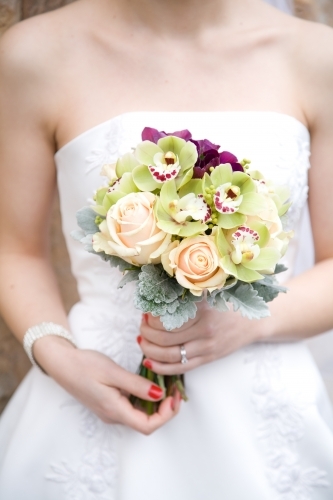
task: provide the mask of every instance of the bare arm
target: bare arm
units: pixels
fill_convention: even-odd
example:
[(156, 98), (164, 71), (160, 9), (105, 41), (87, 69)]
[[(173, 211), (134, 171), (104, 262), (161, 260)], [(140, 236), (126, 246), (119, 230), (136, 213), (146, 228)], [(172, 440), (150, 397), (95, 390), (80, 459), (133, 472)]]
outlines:
[[(43, 321), (51, 321), (68, 327), (66, 315), (49, 259), (48, 242), (48, 225), (55, 186), (54, 145), (53, 137), (57, 122), (57, 110), (60, 102), (57, 88), (56, 67), (56, 38), (48, 36), (48, 24), (38, 18), (13, 28), (3, 37), (0, 47), (0, 179), (0, 307), (2, 315), (18, 339), (22, 340), (25, 330)], [(106, 422), (120, 422), (148, 434), (162, 425), (177, 413), (180, 402), (179, 397), (166, 399), (162, 404), (158, 413), (149, 417), (134, 409), (121, 391), (132, 393), (148, 400), (160, 399), (163, 394), (161, 390), (158, 397), (151, 390), (151, 383), (143, 378), (125, 371), (102, 354), (92, 351), (75, 349), (68, 341), (49, 335), (35, 342), (34, 355), (40, 365), (62, 386)]]

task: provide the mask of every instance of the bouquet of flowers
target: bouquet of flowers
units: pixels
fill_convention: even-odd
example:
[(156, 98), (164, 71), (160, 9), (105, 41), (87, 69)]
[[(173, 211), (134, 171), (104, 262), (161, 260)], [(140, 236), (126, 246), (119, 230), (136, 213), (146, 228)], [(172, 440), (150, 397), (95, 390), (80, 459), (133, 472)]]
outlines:
[[(244, 316), (251, 319), (258, 319), (270, 315), (267, 303), (286, 289), (278, 284), (275, 275), (286, 269), (279, 262), (286, 250), (292, 233), (284, 231), (281, 218), (290, 206), (288, 188), (274, 184), (252, 167), (249, 159), (239, 160), (230, 152), (220, 152), (220, 147), (207, 140), (194, 140), (189, 130), (167, 133), (146, 127), (142, 133), (142, 141), (131, 151), (120, 157), (115, 164), (104, 165), (101, 174), (107, 177), (107, 185), (98, 189), (94, 197), (95, 205), (78, 210), (77, 219), (81, 229), (72, 235), (84, 244), (87, 250), (100, 256), (125, 274), (117, 287), (122, 287), (133, 280), (136, 284), (134, 299), (135, 306), (143, 312), (159, 316), (166, 330), (178, 328), (196, 315), (198, 301), (205, 299), (211, 307), (221, 311), (228, 311), (231, 305)], [(177, 388), (186, 400), (182, 376), (162, 377), (152, 372), (142, 364), (138, 373), (158, 384), (170, 395)], [(132, 403), (151, 414), (158, 404), (135, 399)]]

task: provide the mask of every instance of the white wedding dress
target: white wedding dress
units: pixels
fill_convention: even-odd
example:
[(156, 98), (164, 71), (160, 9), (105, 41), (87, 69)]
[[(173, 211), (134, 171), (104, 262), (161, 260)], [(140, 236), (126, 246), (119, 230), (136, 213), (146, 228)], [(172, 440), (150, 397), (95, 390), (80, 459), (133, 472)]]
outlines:
[[(186, 385), (189, 399), (175, 419), (148, 438), (122, 426), (106, 425), (87, 409), (77, 402), (51, 379), (35, 368), (31, 370), (15, 394), (2, 416), (0, 428), (0, 500), (333, 500), (333, 419), (331, 407), (320, 375), (304, 342), (255, 344), (186, 374)], [(298, 245), (297, 233), (301, 214), (306, 202), (310, 139), (306, 127), (291, 116), (273, 112), (173, 112), (135, 112), (120, 115), (81, 134), (58, 151), (55, 157), (57, 168), (64, 231), (81, 299), (72, 309), (69, 316), (71, 328), (79, 346), (101, 351), (129, 370), (135, 371), (142, 355), (136, 342), (141, 315), (133, 306), (131, 285), (117, 291), (120, 274), (97, 257), (86, 252), (81, 244), (71, 238), (70, 234), (76, 227), (75, 211), (88, 204), (94, 190), (104, 182), (99, 174), (103, 164), (112, 162), (139, 142), (142, 129), (147, 126), (170, 132), (188, 127), (195, 138), (207, 138), (240, 157), (250, 158), (253, 165), (280, 184), (289, 184), (294, 202), (287, 223), (297, 232), (286, 257), (289, 274), (293, 273)]]

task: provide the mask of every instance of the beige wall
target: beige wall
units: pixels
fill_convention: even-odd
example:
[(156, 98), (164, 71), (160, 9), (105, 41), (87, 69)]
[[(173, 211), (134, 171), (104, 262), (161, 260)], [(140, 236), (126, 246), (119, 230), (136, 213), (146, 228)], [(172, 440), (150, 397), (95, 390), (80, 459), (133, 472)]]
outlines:
[[(21, 347), (11, 334), (0, 318), (0, 413), (6, 404), (9, 398), (29, 368), (29, 363)], [(54, 208), (54, 215), (51, 230), (51, 243), (52, 257), (66, 309), (69, 310), (71, 306), (77, 299), (77, 295), (75, 282), (70, 272), (69, 262), (60, 227), (60, 219), (57, 199)], [(18, 21), (46, 11), (52, 10), (66, 4), (70, 0), (0, 0), (0, 34), (13, 24)], [(333, 25), (333, 0), (297, 0), (296, 5), (296, 13), (302, 18), (313, 19)]]

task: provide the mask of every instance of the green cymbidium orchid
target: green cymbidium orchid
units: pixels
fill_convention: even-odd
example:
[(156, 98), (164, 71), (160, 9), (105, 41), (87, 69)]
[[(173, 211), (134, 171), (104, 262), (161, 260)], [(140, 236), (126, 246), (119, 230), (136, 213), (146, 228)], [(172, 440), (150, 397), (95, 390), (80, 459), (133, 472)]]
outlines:
[(118, 159), (115, 165), (104, 165), (100, 174), (107, 176), (110, 181), (109, 187), (103, 187), (97, 190), (95, 197), (96, 205), (91, 207), (95, 212), (104, 217), (111, 206), (112, 206), (120, 199), (128, 194), (139, 191), (139, 190), (133, 180), (132, 171), (138, 164), (138, 162), (132, 153), (127, 153)]
[(260, 171), (254, 170), (248, 170), (247, 173), (254, 181), (256, 185), (257, 192), (265, 195), (270, 197), (274, 202), (277, 209), (278, 216), (280, 217), (285, 214), (290, 207), (292, 203), (288, 201), (290, 198), (290, 191), (288, 186), (279, 186), (275, 185), (272, 181), (265, 179), (264, 175)]
[(162, 185), (160, 196), (157, 201), (155, 211), (158, 227), (167, 233), (184, 237), (190, 237), (204, 232), (208, 227), (205, 223), (211, 218), (211, 210), (201, 194), (197, 196), (193, 193), (187, 193), (184, 197), (180, 197), (177, 192), (176, 181), (170, 180)]
[(203, 179), (204, 195), (207, 202), (212, 207), (212, 219), (213, 223), (224, 229), (229, 229), (245, 223), (247, 215), (255, 215), (267, 209), (267, 199), (264, 195), (257, 193), (255, 182), (245, 173), (237, 171), (234, 173), (230, 164), (225, 164), (219, 166), (212, 170), (211, 175), (205, 174)]
[(270, 235), (269, 231), (263, 222), (257, 221), (252, 221), (251, 224), (242, 225), (227, 231), (217, 227), (214, 231), (216, 240), (216, 244), (222, 257), (221, 265), (225, 272), (233, 276), (242, 281), (250, 283), (263, 278), (262, 274), (269, 274), (273, 273), (276, 265), (281, 257), (281, 253), (278, 248), (270, 245)]
[(133, 170), (133, 179), (138, 188), (143, 191), (153, 191), (161, 189), (161, 185), (165, 182), (177, 178), (176, 182), (178, 189), (191, 179), (193, 175), (193, 167), (196, 162), (198, 156), (196, 147), (192, 142), (173, 136), (167, 136), (158, 140), (157, 144), (150, 141), (144, 141), (137, 146), (134, 155), (139, 164)]

